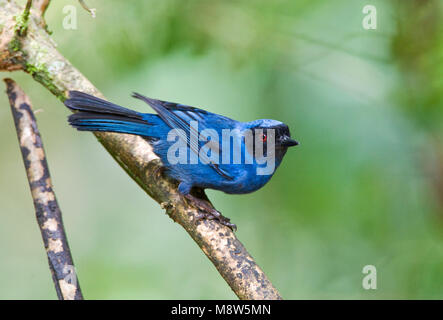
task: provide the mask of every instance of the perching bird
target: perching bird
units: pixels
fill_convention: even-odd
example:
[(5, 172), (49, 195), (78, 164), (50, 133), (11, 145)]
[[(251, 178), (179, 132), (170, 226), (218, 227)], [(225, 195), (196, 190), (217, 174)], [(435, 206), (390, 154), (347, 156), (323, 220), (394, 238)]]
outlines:
[(232, 194), (243, 194), (258, 190), (268, 182), (281, 162), (288, 148), (299, 144), (292, 139), (287, 125), (276, 120), (264, 119), (247, 122), (242, 122), (190, 106), (153, 99), (134, 93), (133, 97), (140, 99), (151, 106), (158, 114), (142, 113), (131, 110), (82, 92), (70, 91), (70, 98), (65, 101), (65, 105), (76, 112), (67, 118), (71, 125), (81, 131), (102, 131), (132, 134), (142, 136), (152, 145), (154, 153), (160, 158), (165, 168), (166, 173), (179, 182), (178, 192), (205, 213), (201, 217), (216, 219), (225, 225), (235, 228), (228, 218), (223, 216), (204, 201), (190, 194), (192, 188), (220, 190)]

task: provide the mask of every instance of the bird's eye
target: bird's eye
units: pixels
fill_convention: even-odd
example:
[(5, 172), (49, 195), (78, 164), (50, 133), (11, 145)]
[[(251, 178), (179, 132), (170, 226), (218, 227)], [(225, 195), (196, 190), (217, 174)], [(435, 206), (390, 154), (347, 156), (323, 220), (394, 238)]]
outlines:
[(265, 142), (267, 141), (267, 135), (266, 134), (262, 134), (262, 141)]

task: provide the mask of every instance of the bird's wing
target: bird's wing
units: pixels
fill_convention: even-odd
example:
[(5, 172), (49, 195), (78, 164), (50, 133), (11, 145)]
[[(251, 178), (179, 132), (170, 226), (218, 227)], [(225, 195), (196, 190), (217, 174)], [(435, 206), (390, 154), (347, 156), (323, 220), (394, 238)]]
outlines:
[[(187, 144), (190, 149), (198, 156), (200, 147), (199, 142), (199, 131), (190, 125), (190, 121), (197, 121), (199, 125), (203, 129), (207, 128), (208, 122), (205, 118), (205, 115), (212, 114), (204, 110), (193, 107), (160, 100), (152, 99), (137, 93), (133, 93), (133, 97), (142, 100), (151, 106), (157, 113), (162, 120), (172, 129), (182, 129), (177, 131), (179, 135)], [(231, 180), (234, 178), (230, 175), (217, 164), (210, 161), (204, 153), (199, 156), (203, 163), (207, 164), (215, 170), (218, 174), (226, 179)], [(222, 118), (229, 119), (224, 117)]]

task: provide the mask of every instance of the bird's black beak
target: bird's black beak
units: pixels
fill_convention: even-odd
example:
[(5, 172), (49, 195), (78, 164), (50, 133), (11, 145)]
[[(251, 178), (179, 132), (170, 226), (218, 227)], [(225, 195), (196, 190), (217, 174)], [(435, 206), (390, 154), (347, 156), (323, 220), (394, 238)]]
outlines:
[(299, 145), (299, 142), (290, 138), (289, 136), (284, 136), (280, 143), (282, 146), (286, 147), (290, 147)]

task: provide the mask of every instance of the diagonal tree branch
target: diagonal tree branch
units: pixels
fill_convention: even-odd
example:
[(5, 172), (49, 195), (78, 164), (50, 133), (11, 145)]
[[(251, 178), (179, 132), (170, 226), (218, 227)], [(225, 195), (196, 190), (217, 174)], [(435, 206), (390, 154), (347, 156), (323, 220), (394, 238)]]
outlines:
[(23, 159), (34, 203), (37, 220), (42, 236), (45, 248), (47, 253), (49, 265), (56, 290), (59, 300), (81, 300), (83, 297), (77, 279), (72, 258), (63, 224), (61, 212), (56, 199), (51, 180), (44, 150), (42, 142), (31, 105), (30, 100), (18, 85), (12, 79), (5, 79), (8, 95)]
[(41, 17), (43, 17), (50, 3), (50, 0), (33, 0), (32, 3), (33, 8), (37, 11), (37, 14)]
[[(177, 182), (162, 174), (161, 163), (149, 144), (140, 137), (126, 134), (106, 133), (95, 133), (97, 138), (112, 156), (121, 166), (139, 185), (142, 189), (162, 206), (170, 217), (185, 229), (215, 266), (221, 275), (240, 299), (281, 299), (281, 296), (252, 257), (230, 229), (212, 220), (197, 220), (198, 212), (196, 208), (187, 204), (177, 192)], [(23, 9), (13, 1), (0, 0), (0, 58), (0, 70), (22, 70), (28, 73), (62, 101), (64, 101), (68, 90), (78, 90), (101, 97), (104, 97), (90, 82), (57, 51), (53, 42), (41, 26), (39, 18), (31, 14), (27, 27), (27, 32), (24, 37), (20, 37), (15, 34), (16, 22), (14, 18), (22, 14)]]

